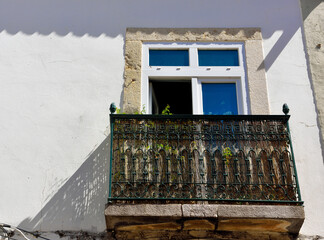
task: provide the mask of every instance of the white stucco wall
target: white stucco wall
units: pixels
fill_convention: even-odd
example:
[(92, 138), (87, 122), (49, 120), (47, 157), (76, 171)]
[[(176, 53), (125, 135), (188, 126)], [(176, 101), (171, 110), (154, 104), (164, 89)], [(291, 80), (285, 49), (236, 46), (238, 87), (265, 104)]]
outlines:
[(159, 1), (139, 0), (100, 0), (96, 1), (84, 0), (32, 0), (28, 1), (14, 0), (0, 0), (0, 131), (1, 174), (0, 221), (30, 229), (47, 230), (78, 230), (101, 231), (105, 230), (104, 211), (107, 195), (108, 125), (109, 104), (113, 101), (120, 105), (122, 92), (124, 61), (124, 36), (126, 27), (200, 27), (219, 28), (260, 27), (263, 35), (264, 52), (271, 114), (281, 114), (282, 103), (287, 102), (291, 110), (291, 127), (294, 143), (294, 148), (303, 199), (305, 203), (306, 220), (300, 233), (311, 235), (324, 235), (324, 211), (321, 205), (324, 194), (324, 170), (313, 98), (307, 72), (305, 55), (300, 27), (302, 23), (298, 0), (198, 0), (163, 0)]
[[(102, 213), (107, 196), (105, 186), (96, 181), (108, 181), (100, 175), (107, 171), (108, 150), (97, 149), (108, 135), (108, 109), (111, 101), (119, 102), (121, 97), (123, 69), (122, 37), (111, 38), (103, 36), (95, 37), (86, 36), (77, 37), (70, 34), (62, 37), (54, 33), (47, 35), (38, 34), (28, 35), (21, 33), (11, 35), (3, 31), (0, 36), (1, 108), (1, 127), (0, 148), (1, 156), (1, 182), (4, 183), (0, 206), (0, 222), (9, 222), (17, 225), (22, 223), (28, 227), (39, 227), (43, 230), (52, 229), (89, 229), (102, 231), (104, 223)], [(96, 218), (101, 219), (100, 228), (96, 229)], [(96, 151), (96, 156), (91, 155), (92, 151)]]

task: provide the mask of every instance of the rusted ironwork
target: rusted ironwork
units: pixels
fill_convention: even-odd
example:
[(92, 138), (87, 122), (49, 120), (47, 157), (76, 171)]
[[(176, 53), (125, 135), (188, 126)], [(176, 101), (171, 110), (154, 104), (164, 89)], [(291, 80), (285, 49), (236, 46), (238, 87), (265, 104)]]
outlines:
[(115, 114), (110, 116), (112, 140), (110, 189), (109, 200), (134, 200), (138, 199), (149, 200), (179, 200), (234, 201), (256, 201), (287, 202), (292, 203), (301, 202), (294, 162), (291, 150), (288, 122), (289, 115), (275, 115), (253, 116), (249, 115), (229, 116), (183, 115), (133, 115)]

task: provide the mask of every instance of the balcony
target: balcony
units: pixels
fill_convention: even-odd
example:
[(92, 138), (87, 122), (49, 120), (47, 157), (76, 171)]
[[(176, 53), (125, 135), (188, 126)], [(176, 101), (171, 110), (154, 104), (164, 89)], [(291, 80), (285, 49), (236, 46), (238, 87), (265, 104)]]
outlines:
[[(135, 233), (145, 230), (145, 225), (151, 233), (155, 226), (157, 233), (161, 230), (175, 231), (185, 235), (186, 222), (197, 221), (197, 225), (204, 223), (199, 229), (207, 228), (202, 235), (207, 236), (210, 231), (234, 231), (237, 227), (240, 231), (257, 230), (252, 227), (258, 225), (260, 232), (281, 232), (289, 235), (298, 232), (303, 220), (302, 204), (288, 125), (289, 115), (239, 115), (235, 116), (181, 115), (135, 115), (111, 114), (111, 167), (108, 204), (106, 215), (108, 229), (113, 229), (129, 233), (129, 239), (135, 238)], [(288, 215), (283, 216), (281, 211), (289, 211)], [(224, 216), (219, 216), (223, 210)]]

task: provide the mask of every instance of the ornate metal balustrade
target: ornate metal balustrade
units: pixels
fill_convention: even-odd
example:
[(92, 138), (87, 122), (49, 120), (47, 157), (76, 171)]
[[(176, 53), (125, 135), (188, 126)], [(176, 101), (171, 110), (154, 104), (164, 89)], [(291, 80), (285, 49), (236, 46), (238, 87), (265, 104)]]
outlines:
[(289, 115), (266, 115), (262, 116), (250, 115), (226, 116), (191, 115), (133, 115), (111, 114), (111, 170), (109, 201), (116, 200), (150, 200), (235, 201), (258, 201), (294, 203), (302, 203), (300, 195), (288, 124)]

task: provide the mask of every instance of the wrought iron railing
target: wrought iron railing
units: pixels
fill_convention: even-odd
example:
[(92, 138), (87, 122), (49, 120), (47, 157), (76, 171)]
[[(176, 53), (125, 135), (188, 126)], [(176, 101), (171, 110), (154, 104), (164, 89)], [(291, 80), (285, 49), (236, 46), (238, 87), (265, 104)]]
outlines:
[(248, 115), (226, 116), (198, 115), (135, 115), (111, 114), (111, 151), (109, 201), (116, 200), (150, 200), (235, 201), (262, 201), (294, 203), (302, 203), (300, 195), (288, 124), (289, 115)]

